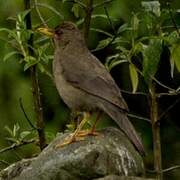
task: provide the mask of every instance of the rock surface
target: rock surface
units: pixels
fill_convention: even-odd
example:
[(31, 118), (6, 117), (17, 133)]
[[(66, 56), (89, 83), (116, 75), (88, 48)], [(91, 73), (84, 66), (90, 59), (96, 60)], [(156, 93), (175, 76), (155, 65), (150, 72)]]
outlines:
[(107, 128), (100, 131), (100, 135), (96, 136), (87, 136), (83, 141), (79, 141), (63, 147), (59, 148), (55, 148), (55, 146), (63, 141), (69, 134), (62, 134), (58, 135), (52, 143), (40, 153), (38, 157), (28, 160), (21, 161), (7, 168), (0, 173), (0, 180), (6, 180), (10, 179), (15, 180), (23, 180), (27, 179), (36, 180), (94, 180), (92, 179), (101, 180), (115, 180), (122, 176), (121, 180), (127, 180), (127, 176), (134, 176), (140, 177), (144, 176), (144, 167), (142, 158), (128, 139), (121, 131), (115, 128)]
[(107, 176), (102, 178), (92, 179), (95, 180), (154, 180), (152, 179), (148, 179), (140, 177), (128, 176), (123, 176), (113, 175), (109, 175)]

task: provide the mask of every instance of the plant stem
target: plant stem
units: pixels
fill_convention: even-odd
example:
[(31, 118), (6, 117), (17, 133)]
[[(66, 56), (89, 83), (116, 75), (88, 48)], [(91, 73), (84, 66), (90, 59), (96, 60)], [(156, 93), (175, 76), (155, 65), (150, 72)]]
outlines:
[(86, 7), (86, 14), (84, 22), (84, 37), (86, 41), (87, 44), (88, 38), (90, 27), (91, 18), (93, 10), (93, 0), (87, 0)]
[(30, 139), (30, 140), (19, 142), (21, 143), (15, 143), (10, 146), (6, 147), (7, 148), (0, 149), (0, 153), (4, 153), (11, 150), (14, 150), (22, 146), (34, 143), (36, 143), (36, 140), (34, 139)]
[(34, 104), (36, 116), (37, 129), (39, 138), (39, 145), (41, 150), (43, 150), (46, 145), (46, 141), (45, 137), (44, 126), (43, 114), (43, 110), (41, 102), (40, 91), (38, 79), (36, 70), (36, 66), (32, 66), (30, 70), (31, 72), (32, 88), (33, 97), (34, 101)]
[(151, 120), (152, 124), (153, 142), (154, 160), (154, 168), (157, 174), (157, 180), (162, 180), (163, 176), (162, 171), (162, 163), (161, 146), (160, 129), (160, 121), (158, 121), (158, 105), (157, 98), (155, 90), (155, 85), (154, 82), (150, 88), (150, 92), (151, 110)]
[[(46, 142), (44, 128), (43, 111), (41, 102), (40, 91), (38, 79), (36, 68), (35, 64), (34, 66), (31, 67), (30, 70), (32, 85), (32, 91), (33, 95), (34, 105), (36, 116), (36, 120), (37, 128), (39, 139), (39, 145), (41, 150), (46, 146)], [(32, 48), (33, 46), (33, 36), (31, 33), (31, 35), (27, 43), (28, 43), (28, 53), (30, 56), (34, 56), (34, 53)], [(32, 29), (31, 15), (30, 12), (26, 15), (25, 20), (25, 22), (27, 27), (25, 28), (29, 29)], [(30, 0), (24, 0), (25, 10), (30, 9), (31, 7)]]

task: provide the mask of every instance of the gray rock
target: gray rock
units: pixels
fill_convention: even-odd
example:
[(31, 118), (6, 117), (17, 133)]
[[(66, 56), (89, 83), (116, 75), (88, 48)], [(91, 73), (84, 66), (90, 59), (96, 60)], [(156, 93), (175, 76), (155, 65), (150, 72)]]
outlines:
[(0, 180), (10, 180), (18, 176), (19, 176), (19, 175), (23, 170), (24, 169), (27, 167), (31, 164), (31, 162), (35, 160), (35, 158), (30, 158), (32, 159), (23, 159), (20, 161), (9, 166), (0, 172)]
[(128, 176), (123, 176), (113, 175), (109, 175), (102, 178), (97, 178), (92, 180), (152, 180), (154, 179), (149, 179), (140, 177)]
[[(63, 147), (59, 148), (54, 148), (57, 144), (62, 142), (69, 134), (64, 134), (58, 135), (52, 143), (40, 153), (38, 157), (28, 161), (24, 164), (21, 162), (18, 167), (16, 162), (16, 165), (12, 165), (9, 172), (8, 168), (2, 171), (0, 176), (0, 180), (6, 180), (10, 179), (19, 180), (24, 180), (28, 179), (35, 180), (88, 180), (92, 179), (101, 178), (113, 174), (117, 176), (144, 176), (144, 167), (142, 158), (128, 139), (119, 129), (113, 128), (107, 128), (100, 131), (100, 135), (96, 136), (87, 136), (83, 141), (79, 141)], [(106, 180), (112, 180), (110, 179), (103, 179)], [(14, 170), (12, 167), (14, 166)]]

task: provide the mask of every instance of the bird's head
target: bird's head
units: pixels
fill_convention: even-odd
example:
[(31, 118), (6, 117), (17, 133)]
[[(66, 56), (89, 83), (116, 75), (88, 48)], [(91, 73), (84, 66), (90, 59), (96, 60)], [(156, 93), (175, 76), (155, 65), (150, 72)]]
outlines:
[(55, 45), (62, 46), (63, 46), (70, 42), (75, 42), (79, 41), (84, 42), (84, 39), (81, 33), (74, 23), (67, 21), (66, 21), (59, 25), (54, 29), (53, 30), (48, 28), (38, 28), (37, 31), (48, 36), (53, 38), (55, 43)]

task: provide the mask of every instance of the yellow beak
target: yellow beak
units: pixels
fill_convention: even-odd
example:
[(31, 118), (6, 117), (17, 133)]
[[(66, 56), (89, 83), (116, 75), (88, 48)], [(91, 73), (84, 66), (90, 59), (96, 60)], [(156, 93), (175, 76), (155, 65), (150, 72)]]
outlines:
[(45, 35), (52, 38), (54, 35), (54, 30), (47, 28), (43, 27), (45, 28), (38, 28), (36, 31)]

